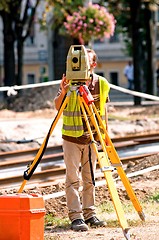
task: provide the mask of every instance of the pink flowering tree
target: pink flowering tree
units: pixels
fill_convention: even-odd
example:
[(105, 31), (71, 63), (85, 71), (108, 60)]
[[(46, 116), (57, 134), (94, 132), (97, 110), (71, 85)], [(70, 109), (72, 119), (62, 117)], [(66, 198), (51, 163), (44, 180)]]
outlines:
[(61, 28), (61, 33), (63, 34), (67, 34), (78, 40), (81, 44), (86, 44), (93, 40), (99, 39), (103, 39), (104, 37), (109, 38), (114, 35), (115, 25), (116, 22), (113, 15), (108, 12), (106, 8), (97, 4), (88, 4), (88, 6), (84, 7), (79, 7), (78, 11), (74, 12), (72, 15), (68, 15), (66, 16), (66, 20), (62, 29)]

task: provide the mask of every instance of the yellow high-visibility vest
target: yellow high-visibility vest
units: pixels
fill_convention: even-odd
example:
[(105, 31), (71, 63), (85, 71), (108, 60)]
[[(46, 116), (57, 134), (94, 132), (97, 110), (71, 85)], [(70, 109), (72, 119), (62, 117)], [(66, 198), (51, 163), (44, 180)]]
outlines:
[[(63, 112), (63, 123), (62, 134), (68, 136), (75, 137), (79, 137), (83, 135), (84, 133), (83, 123), (82, 118), (81, 112), (80, 105), (78, 101), (78, 97), (76, 91), (72, 91), (70, 95), (69, 101), (66, 107)], [(104, 120), (105, 112), (105, 108), (104, 108), (108, 95), (110, 88), (108, 81), (103, 77), (99, 76), (100, 97), (100, 115), (103, 120)]]
[(72, 91), (69, 98), (69, 102), (68, 102), (66, 107), (63, 112), (63, 123), (62, 134), (67, 136), (78, 137), (83, 135), (84, 131), (82, 119), (80, 107), (80, 105), (78, 101), (78, 97), (76, 91)]

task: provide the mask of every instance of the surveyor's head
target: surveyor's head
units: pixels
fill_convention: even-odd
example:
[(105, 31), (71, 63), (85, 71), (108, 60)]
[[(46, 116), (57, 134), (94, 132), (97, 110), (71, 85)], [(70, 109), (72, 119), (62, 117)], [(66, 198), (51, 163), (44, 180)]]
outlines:
[(92, 49), (87, 49), (88, 56), (90, 65), (90, 69), (92, 72), (95, 67), (96, 67), (97, 63), (97, 56), (94, 50)]

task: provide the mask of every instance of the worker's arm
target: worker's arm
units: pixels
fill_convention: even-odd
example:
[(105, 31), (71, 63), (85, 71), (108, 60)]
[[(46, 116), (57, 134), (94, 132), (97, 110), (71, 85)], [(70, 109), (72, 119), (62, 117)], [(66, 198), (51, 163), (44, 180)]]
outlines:
[(69, 80), (66, 79), (65, 75), (63, 75), (62, 80), (60, 84), (60, 88), (57, 95), (54, 100), (56, 109), (59, 110), (63, 100), (66, 94), (69, 87)]

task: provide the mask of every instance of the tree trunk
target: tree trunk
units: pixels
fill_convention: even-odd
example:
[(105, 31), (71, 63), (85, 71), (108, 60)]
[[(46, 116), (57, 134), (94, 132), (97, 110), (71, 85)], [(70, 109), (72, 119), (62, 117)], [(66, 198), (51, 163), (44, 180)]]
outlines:
[(73, 43), (73, 39), (70, 37), (64, 37), (60, 35), (59, 35), (58, 31), (58, 27), (54, 32), (54, 38), (53, 42), (54, 54), (53, 58), (54, 60), (54, 74), (55, 80), (61, 79), (62, 75), (62, 74), (66, 72), (66, 61), (67, 55), (69, 48)]
[[(141, 61), (142, 57), (142, 53), (141, 40), (140, 33), (139, 28), (140, 30), (140, 17), (141, 1), (137, 0), (130, 0), (130, 10), (132, 25), (132, 43), (133, 55), (134, 73), (134, 90), (140, 92), (141, 92), (142, 73), (142, 65)], [(140, 105), (141, 103), (141, 98), (136, 96), (134, 96), (134, 104), (136, 105)]]
[(22, 85), (23, 71), (22, 72), (23, 64), (23, 48), (24, 42), (20, 39), (18, 39), (17, 44), (17, 56), (18, 60), (17, 65), (17, 73), (16, 84), (18, 85)]
[(14, 45), (15, 40), (14, 33), (12, 27), (12, 19), (10, 14), (6, 12), (4, 12), (2, 16), (3, 22), (4, 43), (4, 85), (7, 86), (11, 86), (15, 85), (15, 62)]
[(146, 48), (147, 54), (145, 60), (145, 69), (146, 89), (146, 93), (150, 94), (154, 94), (154, 73), (153, 58), (154, 60), (153, 51), (154, 33), (154, 28), (151, 15), (151, 11), (149, 8), (149, 3), (145, 3), (144, 16), (145, 22), (144, 20), (145, 26), (146, 37), (145, 35), (146, 43)]

